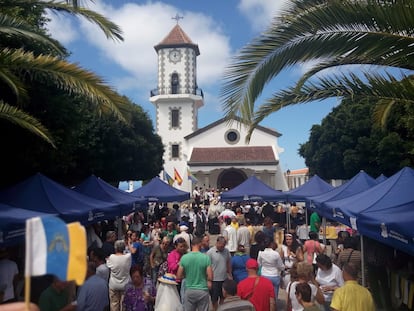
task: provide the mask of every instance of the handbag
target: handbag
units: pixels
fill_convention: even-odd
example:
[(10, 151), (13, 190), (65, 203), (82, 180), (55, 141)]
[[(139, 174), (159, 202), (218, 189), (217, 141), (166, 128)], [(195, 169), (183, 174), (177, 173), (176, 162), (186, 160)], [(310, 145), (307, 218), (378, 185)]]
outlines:
[(290, 291), (292, 283), (291, 281), (288, 286), (287, 295), (287, 311), (292, 311), (292, 303), (290, 297)]
[(164, 274), (168, 272), (168, 263), (166, 259), (159, 267), (158, 273), (158, 277), (162, 277)]
[(316, 264), (316, 256), (317, 258), (315, 243), (316, 243), (314, 240), (314, 246), (313, 255), (313, 259), (312, 263), (315, 264)]

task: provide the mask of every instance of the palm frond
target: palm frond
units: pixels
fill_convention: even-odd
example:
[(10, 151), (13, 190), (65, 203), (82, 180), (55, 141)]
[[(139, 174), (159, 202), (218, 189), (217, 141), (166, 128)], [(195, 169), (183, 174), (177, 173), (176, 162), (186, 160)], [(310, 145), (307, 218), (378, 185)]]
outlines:
[(95, 104), (100, 112), (112, 111), (119, 119), (124, 120), (120, 109), (125, 105), (126, 99), (119, 95), (110, 87), (106, 85), (104, 80), (93, 73), (78, 66), (56, 57), (43, 55), (35, 56), (32, 53), (19, 50), (2, 49), (0, 52), (1, 67), (6, 67), (11, 71), (16, 74), (14, 75), (28, 78), (45, 83), (52, 83), (57, 87), (71, 94), (75, 94), (83, 96), (91, 101), (91, 103)]
[(386, 117), (389, 113), (393, 105), (405, 103), (414, 105), (414, 76), (405, 76), (400, 80), (396, 79), (392, 74), (388, 73), (381, 74), (365, 72), (362, 78), (354, 74), (347, 75), (335, 75), (329, 78), (320, 78), (313, 82), (309, 82), (299, 89), (294, 86), (277, 92), (257, 109), (255, 116), (250, 123), (249, 133), (246, 140), (249, 141), (253, 131), (262, 120), (269, 115), (285, 107), (300, 104), (308, 103), (314, 101), (320, 101), (331, 98), (336, 97), (352, 101), (365, 99), (376, 104), (376, 121), (379, 125), (384, 126), (386, 122)]
[(274, 78), (283, 70), (296, 64), (317, 59), (326, 59), (328, 64), (332, 65), (334, 61), (342, 56), (342, 65), (359, 60), (367, 62), (377, 63), (395, 67), (412, 69), (414, 61), (414, 38), (412, 29), (414, 5), (409, 1), (394, 2), (382, 5), (379, 1), (342, 1), (337, 0), (329, 1), (297, 1), (292, 2), (291, 7), (279, 17), (275, 18), (269, 30), (256, 39), (239, 53), (228, 68), (224, 76), (224, 85), (221, 91), (223, 106), (227, 114), (236, 114), (249, 118), (254, 114), (254, 104), (268, 82)]
[(10, 37), (12, 36), (32, 40), (42, 44), (54, 50), (60, 55), (64, 55), (64, 52), (59, 45), (57, 45), (55, 41), (40, 31), (38, 31), (33, 27), (22, 20), (5, 15), (0, 12), (0, 36), (5, 36)]
[(13, 123), (21, 127), (38, 136), (56, 148), (56, 147), (50, 134), (46, 128), (36, 119), (18, 108), (7, 104), (0, 100), (0, 119), (3, 119)]
[(49, 9), (53, 12), (62, 12), (76, 16), (80, 16), (95, 24), (103, 31), (107, 38), (117, 41), (123, 41), (122, 31), (119, 26), (114, 23), (102, 15), (96, 12), (83, 7), (79, 6), (77, 2), (73, 3), (76, 5), (71, 5), (63, 2), (49, 1), (38, 1), (37, 5), (39, 5), (46, 9)]
[(18, 103), (26, 100), (27, 98), (27, 93), (26, 89), (24, 85), (21, 81), (19, 77), (18, 77), (11, 71), (7, 67), (2, 65), (2, 59), (0, 59), (0, 81), (2, 81), (5, 85), (9, 87), (12, 92), (16, 97), (16, 100)]

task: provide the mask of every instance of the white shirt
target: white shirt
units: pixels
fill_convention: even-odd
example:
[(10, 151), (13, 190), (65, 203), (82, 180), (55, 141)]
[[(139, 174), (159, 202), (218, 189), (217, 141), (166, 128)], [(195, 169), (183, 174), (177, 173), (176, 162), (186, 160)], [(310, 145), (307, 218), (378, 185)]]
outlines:
[(223, 236), (225, 237), (227, 242), (226, 247), (230, 252), (236, 252), (237, 250), (237, 232), (235, 228), (230, 225), (227, 225), (223, 232)]
[(238, 245), (242, 245), (246, 247), (250, 247), (250, 233), (249, 229), (245, 226), (243, 225), (242, 227), (241, 225), (237, 231), (237, 239)]
[(129, 252), (128, 254), (120, 255), (111, 254), (107, 260), (107, 265), (110, 270), (109, 288), (113, 290), (124, 290), (126, 284), (130, 282), (130, 276), (129, 272), (131, 267), (131, 255)]
[(293, 264), (297, 261), (297, 258), (296, 257), (291, 255), (287, 246), (283, 244), (281, 247), (283, 253), (284, 259), (284, 263), (287, 269), (288, 268), (292, 268)]
[(200, 192), (198, 190), (194, 189), (192, 193), (194, 199), (195, 198), (200, 196)]
[(284, 270), (285, 267), (279, 253), (271, 248), (265, 248), (263, 251), (259, 251), (257, 260), (259, 264), (260, 267), (261, 265), (261, 274), (264, 276), (280, 276), (281, 271)]
[[(344, 282), (341, 269), (337, 266), (333, 263), (331, 269), (325, 271), (318, 268), (315, 280), (320, 284), (321, 289), (325, 286), (336, 286), (340, 287), (343, 286)], [(332, 301), (333, 291), (331, 292), (326, 292), (322, 293), (324, 294), (325, 301)]]

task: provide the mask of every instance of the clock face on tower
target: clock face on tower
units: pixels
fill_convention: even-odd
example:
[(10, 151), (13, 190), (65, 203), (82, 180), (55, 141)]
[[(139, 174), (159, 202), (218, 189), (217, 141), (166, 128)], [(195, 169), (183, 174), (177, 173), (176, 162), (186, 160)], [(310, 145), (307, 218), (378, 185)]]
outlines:
[(181, 56), (181, 51), (176, 49), (174, 49), (169, 52), (169, 60), (174, 63), (180, 62), (181, 60), (182, 54)]

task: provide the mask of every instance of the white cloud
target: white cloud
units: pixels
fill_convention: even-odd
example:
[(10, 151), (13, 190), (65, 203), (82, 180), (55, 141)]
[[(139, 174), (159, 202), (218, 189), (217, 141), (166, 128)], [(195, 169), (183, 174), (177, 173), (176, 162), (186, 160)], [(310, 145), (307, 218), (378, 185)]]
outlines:
[[(161, 41), (173, 27), (175, 22), (171, 18), (178, 13), (185, 17), (180, 21), (180, 25), (194, 43), (202, 43), (198, 60), (198, 85), (205, 87), (215, 84), (220, 79), (231, 53), (231, 49), (229, 40), (211, 17), (202, 13), (187, 11), (183, 12), (174, 6), (160, 2), (150, 2), (143, 4), (128, 3), (116, 8), (106, 4), (111, 2), (97, 1), (93, 4), (89, 4), (89, 8), (102, 14), (118, 25), (123, 31), (124, 42), (116, 42), (107, 39), (101, 30), (95, 25), (81, 19), (81, 30), (76, 31), (83, 34), (81, 40), (86, 40), (88, 44), (98, 49), (101, 58), (107, 62), (119, 65), (129, 77), (124, 77), (115, 81), (117, 89), (132, 89), (136, 88), (149, 90), (156, 87), (157, 59), (156, 52), (153, 47)], [(73, 31), (71, 27), (74, 27), (73, 23), (65, 29), (54, 27), (50, 29), (55, 38), (60, 38), (63, 32)], [(50, 18), (55, 19), (55, 14)]]
[(244, 14), (251, 24), (253, 29), (256, 31), (262, 31), (270, 25), (272, 18), (276, 15), (286, 6), (287, 0), (240, 0), (238, 7), (240, 11)]
[(73, 19), (71, 19), (66, 16), (58, 14), (49, 13), (48, 17), (52, 19), (47, 25), (50, 33), (54, 39), (58, 40), (62, 45), (67, 45), (73, 42), (79, 38), (78, 31), (74, 27), (73, 23)]

